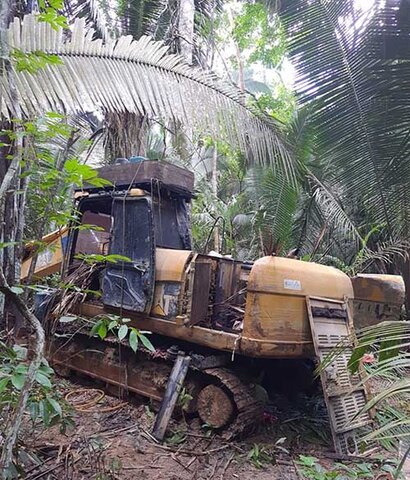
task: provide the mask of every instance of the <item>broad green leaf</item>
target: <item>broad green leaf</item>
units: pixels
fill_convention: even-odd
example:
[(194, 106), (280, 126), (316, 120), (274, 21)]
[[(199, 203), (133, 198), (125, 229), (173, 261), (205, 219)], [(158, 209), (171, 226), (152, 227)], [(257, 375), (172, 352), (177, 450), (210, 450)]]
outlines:
[(62, 10), (63, 8), (64, 3), (63, 0), (48, 0), (49, 5), (56, 10)]
[(138, 337), (137, 332), (136, 330), (132, 328), (129, 337), (129, 342), (131, 349), (135, 352), (137, 351), (138, 347)]
[(19, 360), (26, 360), (28, 351), (27, 348), (20, 345), (14, 345), (13, 347), (13, 351), (14, 351), (16, 355), (14, 356)]
[(121, 341), (122, 340), (127, 336), (128, 330), (128, 326), (126, 325), (121, 325), (118, 332), (118, 337)]
[(144, 347), (153, 352), (155, 351), (155, 348), (150, 341), (146, 336), (140, 333), (138, 335), (141, 341), (144, 346)]
[(44, 364), (40, 366), (38, 371), (47, 376), (53, 375), (54, 374), (54, 370), (47, 364)]
[(107, 327), (110, 332), (114, 327), (118, 326), (118, 321), (116, 320), (112, 320), (108, 325), (108, 327)]
[(28, 370), (28, 366), (23, 364), (20, 364), (15, 368), (14, 373), (22, 375), (26, 375)]
[(45, 426), (49, 426), (50, 417), (49, 412), (50, 414), (50, 407), (49, 403), (45, 400), (41, 400), (39, 403), (39, 410), (40, 416)]
[(45, 117), (52, 119), (56, 119), (63, 120), (65, 118), (64, 115), (61, 114), (56, 112), (46, 112), (45, 115)]
[(2, 393), (7, 387), (10, 381), (10, 379), (9, 377), (5, 377), (0, 380), (0, 393)]
[(98, 334), (101, 339), (104, 339), (107, 335), (107, 327), (105, 323), (106, 322), (102, 322), (99, 327), (98, 330)]
[(13, 286), (9, 288), (11, 289), (10, 290), (17, 295), (19, 295), (23, 293), (24, 293), (24, 289), (18, 286)]
[(81, 225), (73, 227), (72, 226), (72, 230), (87, 231), (89, 230), (94, 231), (104, 231), (104, 228), (91, 224), (81, 224)]
[(70, 323), (74, 321), (78, 318), (77, 316), (68, 315), (60, 317), (59, 322), (62, 323)]
[(90, 334), (90, 336), (93, 336), (97, 334), (101, 325), (102, 325), (103, 321), (101, 320), (100, 320), (96, 322), (91, 329)]
[(123, 255), (115, 254), (112, 254), (104, 256), (104, 260), (111, 263), (116, 263), (120, 261), (129, 262), (131, 262), (131, 259), (128, 257)]
[(348, 367), (351, 373), (353, 374), (357, 372), (359, 368), (360, 364), (360, 361), (365, 353), (366, 353), (372, 348), (368, 345), (362, 345), (364, 346), (359, 346), (353, 350), (353, 352), (348, 362)]
[(37, 401), (31, 401), (29, 405), (29, 409), (31, 420), (34, 421), (38, 418), (39, 412), (39, 405)]
[(0, 249), (1, 249), (11, 246), (17, 245), (21, 242), (0, 242)]
[(51, 397), (47, 397), (47, 400), (57, 415), (62, 416), (62, 409), (60, 404), (55, 399)]
[(11, 381), (13, 385), (17, 390), (21, 390), (23, 387), (25, 380), (26, 376), (21, 374), (15, 374), (11, 376)]
[(400, 341), (396, 339), (389, 339), (380, 343), (379, 352), (379, 362), (382, 362), (395, 357), (399, 354), (399, 349)]
[(44, 374), (40, 372), (37, 372), (35, 378), (36, 381), (40, 384), (45, 387), (50, 388), (52, 387), (52, 385), (48, 377)]

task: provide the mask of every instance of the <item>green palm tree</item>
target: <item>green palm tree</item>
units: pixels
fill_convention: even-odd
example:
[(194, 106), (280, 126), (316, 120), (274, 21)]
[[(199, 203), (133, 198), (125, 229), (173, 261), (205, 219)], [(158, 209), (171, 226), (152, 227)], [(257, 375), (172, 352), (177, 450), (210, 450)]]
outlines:
[[(364, 9), (354, 0), (291, 0), (283, 3), (279, 12), (287, 30), (290, 52), (297, 69), (296, 87), (300, 105), (311, 108), (310, 119), (314, 133), (314, 164), (326, 167), (324, 177), (316, 175), (319, 193), (333, 199), (329, 204), (329, 212), (342, 208), (355, 227), (366, 234), (359, 246), (374, 241), (373, 245), (382, 250), (384, 241), (392, 248), (405, 245), (409, 241), (410, 171), (408, 156), (410, 150), (408, 85), (410, 69), (408, 52), (410, 25), (410, 6), (408, 2), (395, 0), (368, 2)], [(359, 346), (353, 355), (350, 365), (354, 368), (367, 350), (373, 347), (378, 361), (368, 374), (372, 378), (388, 378), (390, 383), (364, 408), (379, 406), (383, 417), (380, 428), (370, 434), (368, 439), (377, 438), (387, 441), (399, 436), (404, 439), (410, 438), (408, 414), (393, 413), (387, 402), (404, 398), (407, 403), (409, 398), (408, 365), (408, 349), (409, 339), (408, 322), (400, 323), (389, 324), (383, 323), (359, 334)], [(401, 271), (410, 291), (410, 272), (408, 256), (404, 261), (400, 257), (400, 247), (390, 271)], [(365, 260), (366, 251), (362, 246), (359, 261)], [(336, 234), (333, 239), (341, 238)]]
[[(376, 225), (384, 227), (376, 240), (402, 245), (410, 239), (410, 164), (408, 160), (410, 149), (409, 120), (410, 104), (408, 100), (410, 67), (408, 48), (410, 25), (410, 7), (408, 2), (395, 0), (368, 2), (365, 8), (353, 0), (290, 0), (282, 3), (279, 13), (287, 31), (290, 55), (296, 66), (297, 74), (295, 83), (299, 105), (311, 109), (310, 122), (314, 132), (314, 152), (316, 164), (326, 166), (326, 177), (318, 184), (320, 191), (333, 195), (340, 207), (350, 216), (352, 223), (365, 234)], [(408, 263), (398, 260), (390, 269), (405, 273), (409, 271)], [(405, 279), (410, 288), (408, 272)]]

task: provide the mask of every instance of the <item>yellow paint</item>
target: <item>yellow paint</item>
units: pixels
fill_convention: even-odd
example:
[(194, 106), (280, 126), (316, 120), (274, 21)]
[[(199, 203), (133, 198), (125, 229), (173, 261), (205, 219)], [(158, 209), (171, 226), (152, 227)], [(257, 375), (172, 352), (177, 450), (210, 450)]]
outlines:
[[(158, 248), (156, 249), (155, 280), (155, 285), (153, 305), (151, 312), (152, 315), (163, 316), (174, 316), (180, 313), (181, 309), (181, 302), (180, 304), (181, 292), (183, 291), (188, 263), (192, 255), (192, 251), (177, 250)], [(174, 294), (166, 294), (165, 289), (167, 284), (174, 284)]]
[(243, 336), (255, 339), (264, 339), (273, 342), (298, 342), (311, 341), (310, 329), (306, 307), (305, 297), (323, 297), (338, 300), (342, 300), (346, 297), (353, 299), (353, 289), (349, 277), (335, 268), (308, 262), (271, 256), (258, 259), (253, 266), (249, 276)]
[(176, 250), (157, 248), (156, 251), (156, 255), (155, 280), (157, 281), (182, 282), (184, 277), (186, 265), (193, 252), (186, 250)]
[(405, 300), (405, 286), (403, 278), (399, 275), (367, 274), (360, 274), (352, 278), (355, 300), (361, 300), (398, 305), (402, 305)]
[[(243, 335), (239, 335), (198, 326), (187, 327), (181, 322), (176, 322), (134, 313), (136, 312), (126, 311), (126, 316), (132, 319), (131, 325), (139, 328), (148, 330), (163, 335), (194, 343), (219, 350), (234, 352), (252, 357), (273, 358), (305, 358), (314, 356), (314, 350), (311, 342), (278, 341), (276, 342), (269, 339), (259, 339), (249, 338)], [(77, 305), (73, 312), (89, 318), (109, 313), (104, 306), (85, 302)]]
[(354, 309), (354, 325), (358, 329), (377, 324), (384, 321), (396, 321), (401, 319), (401, 308), (405, 300), (405, 285), (402, 277), (398, 275), (368, 274), (360, 274), (352, 278), (352, 283), (354, 288), (355, 298), (353, 303)]
[[(34, 273), (34, 277), (41, 278), (60, 271), (63, 259), (63, 255), (61, 241), (64, 238), (68, 235), (68, 227), (63, 228), (55, 231), (43, 237), (42, 242), (48, 246), (39, 254)], [(29, 256), (22, 262), (21, 275), (21, 280), (25, 280), (27, 278), (32, 259), (35, 252), (35, 244), (31, 242), (26, 245), (26, 252), (29, 252)]]

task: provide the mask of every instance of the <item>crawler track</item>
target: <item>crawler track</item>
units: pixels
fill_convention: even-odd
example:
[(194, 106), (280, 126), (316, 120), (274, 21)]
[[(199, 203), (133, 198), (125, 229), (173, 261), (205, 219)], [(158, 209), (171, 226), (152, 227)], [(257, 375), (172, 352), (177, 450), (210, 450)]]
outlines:
[(206, 369), (203, 373), (217, 380), (220, 385), (227, 390), (232, 398), (236, 408), (235, 416), (230, 424), (222, 433), (223, 437), (227, 439), (235, 437), (251, 429), (254, 425), (260, 421), (262, 413), (262, 404), (254, 398), (252, 388), (242, 382), (234, 372), (226, 368), (213, 368), (211, 369)]
[[(101, 341), (79, 334), (73, 336), (69, 342), (53, 341), (49, 349), (49, 359), (52, 365), (63, 367), (67, 375), (71, 371), (78, 372), (82, 374), (122, 388), (126, 391), (133, 392), (160, 401), (165, 391), (168, 376), (171, 372), (173, 360), (172, 356), (167, 357), (166, 351), (160, 358), (154, 358), (147, 352), (139, 351), (137, 357), (126, 344), (121, 344), (121, 355), (118, 344), (111, 341)], [(214, 385), (221, 388), (233, 403), (232, 413), (228, 419), (221, 418), (221, 434), (224, 438), (229, 439), (244, 433), (261, 420), (262, 412), (261, 404), (254, 398), (252, 387), (243, 382), (233, 371), (226, 367), (200, 368), (193, 366), (190, 370), (185, 383), (187, 389), (194, 398), (188, 412), (197, 414), (196, 398), (207, 385)]]

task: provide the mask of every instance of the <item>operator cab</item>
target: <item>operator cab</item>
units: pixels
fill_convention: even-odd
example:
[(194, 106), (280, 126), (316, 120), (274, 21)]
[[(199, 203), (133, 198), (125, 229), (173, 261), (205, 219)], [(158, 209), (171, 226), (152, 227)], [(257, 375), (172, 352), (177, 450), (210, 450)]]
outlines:
[(90, 289), (103, 290), (103, 304), (113, 307), (119, 307), (137, 312), (150, 312), (155, 286), (155, 248), (183, 250), (191, 250), (191, 242), (189, 220), (189, 204), (193, 195), (194, 177), (192, 172), (165, 162), (145, 160), (137, 163), (128, 162), (100, 168), (98, 176), (111, 182), (111, 186), (99, 188), (88, 186), (76, 192), (76, 208), (80, 221), (79, 228), (72, 229), (69, 244), (69, 257), (65, 271), (69, 273), (79, 268), (82, 264), (109, 256), (105, 268), (94, 278)]

